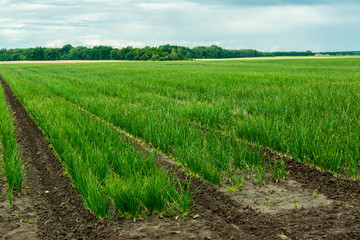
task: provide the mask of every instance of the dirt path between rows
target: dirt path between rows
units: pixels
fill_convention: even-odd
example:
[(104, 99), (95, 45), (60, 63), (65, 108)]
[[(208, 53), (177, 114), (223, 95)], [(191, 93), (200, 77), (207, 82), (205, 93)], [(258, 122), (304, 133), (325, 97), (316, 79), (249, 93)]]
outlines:
[[(125, 219), (113, 219), (117, 224), (97, 220), (83, 205), (74, 188), (71, 187), (69, 179), (63, 175), (64, 169), (36, 124), (29, 116), (4, 80), (0, 77), (13, 116), (21, 151), (26, 167), (26, 185), (22, 197), (15, 197), (15, 204), (11, 207), (7, 207), (2, 186), (0, 202), (0, 239), (360, 239), (360, 183), (336, 178), (327, 174), (287, 159), (287, 170), (289, 174), (286, 179), (279, 183), (268, 182), (265, 186), (248, 178), (240, 191), (228, 193), (224, 185), (217, 188), (196, 178), (192, 180), (192, 188), (199, 190), (193, 201), (192, 213), (186, 218), (178, 220), (151, 216), (146, 220), (139, 220), (135, 223)], [(160, 154), (156, 157), (162, 165), (181, 179), (186, 179), (189, 175), (170, 161), (166, 156)], [(142, 144), (138, 149), (146, 151), (150, 149)], [(276, 154), (268, 152), (268, 157), (279, 158)], [(193, 219), (194, 214), (200, 214), (199, 218)], [(21, 222), (18, 212), (22, 213)], [(314, 194), (315, 188), (318, 193)]]

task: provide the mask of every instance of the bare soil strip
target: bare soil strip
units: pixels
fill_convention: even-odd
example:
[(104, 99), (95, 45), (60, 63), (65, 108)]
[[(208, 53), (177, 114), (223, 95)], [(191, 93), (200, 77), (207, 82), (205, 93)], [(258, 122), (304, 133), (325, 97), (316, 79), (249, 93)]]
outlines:
[[(8, 102), (14, 115), (14, 119), (23, 157), (27, 165), (27, 183), (30, 190), (28, 197), (36, 213), (37, 218), (33, 230), (37, 238), (44, 239), (193, 239), (347, 239), (358, 239), (360, 235), (360, 183), (349, 180), (338, 179), (328, 174), (287, 159), (287, 170), (289, 174), (286, 180), (279, 183), (271, 182), (264, 186), (247, 178), (245, 187), (234, 193), (227, 193), (224, 186), (214, 187), (197, 178), (193, 178), (192, 187), (199, 192), (194, 198), (191, 216), (178, 222), (167, 218), (161, 219), (155, 216), (150, 217), (146, 220), (133, 223), (129, 220), (119, 219), (114, 219), (120, 226), (97, 220), (83, 207), (80, 199), (70, 184), (69, 180), (63, 174), (64, 170), (41, 132), (20, 103), (15, 97), (7, 84), (0, 78), (4, 87)], [(179, 167), (174, 164), (172, 160), (160, 153), (157, 155), (158, 162), (181, 179), (188, 179), (188, 174)], [(146, 145), (143, 141), (133, 138), (126, 133), (122, 133), (142, 151), (152, 151), (151, 147)], [(278, 158), (276, 154), (268, 152), (267, 157)], [(199, 214), (200, 218), (190, 218), (195, 214)], [(313, 196), (315, 188), (319, 193)]]
[(13, 205), (10, 207), (8, 200), (8, 188), (7, 183), (4, 177), (0, 173), (0, 239), (37, 239), (36, 232), (38, 231), (37, 226), (38, 226), (37, 219), (36, 211), (32, 206), (29, 190), (30, 190), (27, 186), (26, 187), (27, 183), (24, 184), (23, 193), (21, 197), (17, 197), (15, 191), (14, 194)]

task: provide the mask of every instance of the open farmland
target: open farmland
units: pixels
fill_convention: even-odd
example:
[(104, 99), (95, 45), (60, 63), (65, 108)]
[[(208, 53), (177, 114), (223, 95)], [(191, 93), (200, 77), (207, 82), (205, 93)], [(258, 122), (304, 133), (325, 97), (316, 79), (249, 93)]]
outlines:
[[(10, 107), (16, 107), (11, 102), (12, 90), (19, 102), (25, 107), (22, 114), (29, 114), (48, 140), (55, 154), (52, 158), (61, 163), (86, 208), (98, 218), (113, 218), (121, 224), (111, 234), (104, 231), (104, 236), (129, 238), (142, 236), (136, 229), (143, 229), (150, 239), (155, 236), (172, 239), (172, 233), (179, 239), (207, 239), (227, 239), (231, 237), (245, 239), (353, 238), (359, 236), (360, 214), (359, 190), (360, 112), (360, 59), (298, 59), (202, 62), (153, 62), (30, 64), (0, 65), (0, 71)], [(164, 234), (153, 229), (166, 223)], [(123, 218), (137, 219), (136, 224)], [(195, 229), (199, 230), (193, 237), (190, 233)], [(165, 216), (162, 221), (156, 216)]]

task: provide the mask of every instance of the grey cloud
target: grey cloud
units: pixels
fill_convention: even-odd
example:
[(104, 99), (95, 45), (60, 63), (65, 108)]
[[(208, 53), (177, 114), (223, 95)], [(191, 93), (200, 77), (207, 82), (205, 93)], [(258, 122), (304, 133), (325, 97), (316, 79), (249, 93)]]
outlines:
[(314, 50), (318, 51), (337, 50), (353, 50), (359, 47), (360, 32), (356, 31), (360, 26), (360, 5), (359, 1), (343, 0), (340, 5), (331, 0), (300, 1), (268, 0), (243, 1), (223, 0), (175, 0), (171, 1), (161, 0), (148, 1), (132, 0), (119, 1), (115, 0), (82, 0), (76, 1), (62, 0), (46, 1), (41, 0), (27, 1), (0, 1), (0, 10), (2, 14), (0, 21), (0, 48), (43, 46), (60, 46), (66, 43), (77, 45), (95, 45), (100, 44), (116, 46), (123, 46), (127, 44), (138, 46), (168, 43), (191, 46), (216, 43), (223, 47), (232, 48), (254, 48), (260, 50)]
[[(270, 6), (293, 5), (330, 5), (339, 4), (339, 0), (189, 0), (189, 2), (197, 3), (202, 4), (213, 4), (225, 6)], [(340, 4), (359, 4), (359, 0), (342, 0)], [(168, 2), (165, 0), (160, 0), (161, 3), (162, 2)], [(175, 0), (175, 2), (181, 2), (181, 0)]]

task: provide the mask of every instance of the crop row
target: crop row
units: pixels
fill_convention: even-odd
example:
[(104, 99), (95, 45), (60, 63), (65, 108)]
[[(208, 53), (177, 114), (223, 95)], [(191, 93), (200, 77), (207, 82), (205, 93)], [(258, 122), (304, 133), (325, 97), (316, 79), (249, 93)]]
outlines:
[(86, 206), (99, 218), (106, 217), (112, 204), (119, 215), (136, 219), (147, 213), (163, 214), (181, 212), (185, 213), (189, 212), (192, 196), (189, 183), (183, 184), (157, 164), (153, 154), (140, 152), (133, 145), (129, 143), (115, 131), (108, 126), (82, 112), (56, 97), (45, 87), (35, 84), (10, 71), (2, 71), (3, 75), (16, 95), (39, 126), (46, 135), (65, 167), (67, 173), (80, 193)]
[(12, 204), (13, 192), (16, 186), (18, 193), (20, 195), (23, 183), (24, 167), (21, 162), (21, 156), (18, 147), (15, 133), (13, 125), (13, 121), (6, 103), (5, 97), (2, 87), (0, 90), (0, 158), (2, 158), (2, 161), (0, 161), (0, 166), (2, 166), (3, 173), (7, 180), (9, 189), (8, 196), (10, 205)]

